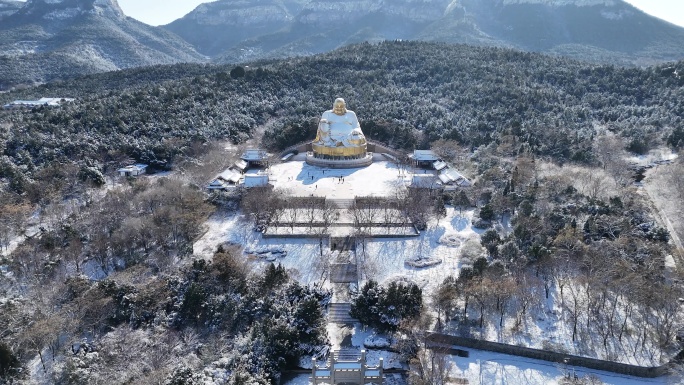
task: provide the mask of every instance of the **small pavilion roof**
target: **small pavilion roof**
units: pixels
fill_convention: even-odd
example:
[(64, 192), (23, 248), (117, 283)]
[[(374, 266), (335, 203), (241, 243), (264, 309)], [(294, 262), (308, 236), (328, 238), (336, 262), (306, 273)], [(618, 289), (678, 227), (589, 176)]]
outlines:
[(441, 170), (447, 167), (447, 164), (443, 161), (439, 160), (435, 162), (434, 161), (433, 165), (436, 171), (437, 170)]
[(417, 161), (422, 161), (435, 162), (439, 160), (439, 158), (433, 151), (429, 150), (414, 150), (413, 154), (410, 155), (410, 159), (411, 158)]
[(229, 182), (236, 184), (238, 183), (241, 177), (241, 173), (233, 169), (227, 169), (219, 175), (217, 179), (222, 179)]
[(240, 159), (235, 162), (233, 167), (240, 170), (240, 171), (244, 171), (248, 166), (248, 165), (247, 161)]
[(117, 171), (122, 172), (135, 172), (133, 171), (140, 172), (145, 170), (149, 166), (145, 164), (133, 164), (135, 165), (130, 165), (122, 168)]
[(266, 159), (267, 159), (268, 155), (267, 155), (266, 151), (259, 149), (248, 149), (242, 154), (241, 159), (242, 159), (249, 162), (250, 161), (262, 161)]

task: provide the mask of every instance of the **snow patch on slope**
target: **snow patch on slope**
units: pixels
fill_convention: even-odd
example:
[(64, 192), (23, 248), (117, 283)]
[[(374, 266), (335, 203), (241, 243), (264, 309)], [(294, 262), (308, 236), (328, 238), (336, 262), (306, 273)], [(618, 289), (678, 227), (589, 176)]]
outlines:
[(51, 12), (44, 15), (43, 18), (47, 20), (64, 20), (76, 17), (83, 13), (83, 10), (79, 8), (66, 8), (64, 9), (59, 9)]
[(191, 15), (199, 24), (208, 25), (214, 25), (231, 24), (237, 26), (248, 26), (257, 23), (285, 21), (293, 20), (293, 16), (282, 8), (274, 5), (270, 6), (256, 6), (248, 8), (232, 9), (223, 9), (216, 11), (215, 9), (204, 4), (196, 9)]
[(601, 11), (601, 16), (609, 20), (620, 20), (633, 15), (634, 13), (630, 11), (625, 10), (614, 12), (616, 11), (610, 11), (605, 10)]
[(598, 6), (596, 5), (612, 6), (616, 5), (616, 0), (503, 0), (504, 5), (519, 4), (535, 4), (555, 6), (569, 6), (573, 5), (578, 6)]

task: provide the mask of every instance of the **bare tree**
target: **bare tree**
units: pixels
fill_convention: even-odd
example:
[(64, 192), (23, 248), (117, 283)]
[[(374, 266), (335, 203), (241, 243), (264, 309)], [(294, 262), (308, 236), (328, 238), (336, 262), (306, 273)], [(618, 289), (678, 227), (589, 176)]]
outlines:
[(4, 194), (0, 193), (0, 253), (3, 249), (7, 250), (13, 237), (17, 235), (29, 210), (29, 206), (16, 200), (8, 194)]
[(439, 352), (433, 349), (422, 348), (419, 352), (418, 356), (413, 360), (418, 370), (409, 372), (409, 385), (446, 385), (451, 383), (449, 375), (453, 366), (452, 362), (447, 354)]
[(437, 313), (437, 326), (438, 330), (442, 330), (442, 316), (444, 319), (444, 323), (448, 324), (454, 313), (458, 298), (458, 284), (456, 280), (453, 276), (448, 276), (437, 288), (433, 294), (432, 299), (432, 304)]
[(603, 169), (610, 173), (617, 185), (623, 187), (627, 185), (631, 178), (631, 172), (626, 161), (627, 155), (626, 148), (627, 144), (624, 138), (611, 134), (608, 134), (597, 137), (594, 141), (594, 151)]
[(323, 238), (330, 234), (330, 228), (339, 212), (329, 201), (324, 200), (319, 204), (318, 213), (318, 218), (320, 222), (320, 226), (316, 227), (315, 230), (319, 238), (319, 248), (320, 256), (323, 257)]
[(527, 270), (522, 270), (517, 273), (511, 285), (518, 311), (516, 315), (516, 325), (520, 326), (525, 320), (529, 310), (538, 306), (541, 302), (541, 280), (537, 277)]
[(521, 156), (517, 158), (513, 167), (511, 178), (512, 190), (516, 192), (524, 193), (534, 182), (538, 180), (538, 169), (537, 163), (534, 158), (527, 156)]
[(585, 304), (585, 300), (583, 295), (580, 289), (574, 285), (568, 285), (568, 291), (570, 296), (570, 300), (566, 307), (572, 327), (572, 341), (575, 342), (579, 331), (579, 325), (582, 318)]
[(205, 143), (195, 142), (185, 148), (184, 157), (178, 164), (177, 168), (180, 174), (190, 183), (196, 186), (205, 186), (213, 178), (220, 173), (228, 168), (238, 157), (239, 149), (231, 151), (226, 149), (226, 144), (217, 142)]

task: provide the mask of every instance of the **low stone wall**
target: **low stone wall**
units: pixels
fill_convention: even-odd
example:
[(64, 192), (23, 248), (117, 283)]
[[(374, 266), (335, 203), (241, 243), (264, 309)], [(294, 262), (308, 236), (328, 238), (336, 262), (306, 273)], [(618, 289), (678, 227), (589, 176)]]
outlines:
[(415, 234), (408, 234), (404, 235), (392, 234), (386, 235), (388, 234), (378, 234), (368, 235), (367, 238), (378, 239), (386, 239), (384, 238), (391, 239), (409, 238), (416, 237), (417, 237), (421, 234), (417, 233)]
[(307, 151), (311, 151), (312, 149), (311, 141), (310, 140), (308, 141), (299, 143), (295, 145), (289, 147), (282, 151), (279, 155), (280, 159), (281, 158), (290, 153), (296, 152), (301, 153), (306, 153)]
[[(367, 149), (369, 152), (381, 154), (382, 153), (386, 153), (391, 155), (397, 158), (402, 160), (406, 158), (406, 153), (400, 150), (397, 150), (383, 143), (378, 142), (371, 140), (367, 140)], [(290, 153), (296, 152), (300, 153), (304, 153), (309, 152), (313, 150), (312, 141), (308, 140), (291, 146), (280, 152), (279, 157), (281, 158)]]
[[(292, 238), (297, 239), (317, 239), (320, 237), (309, 234), (279, 234), (267, 233), (263, 233), (262, 236), (263, 238), (282, 239)], [(324, 237), (327, 236), (326, 234)]]
[(428, 347), (436, 349), (447, 349), (444, 351), (450, 353), (449, 350), (459, 350), (452, 347), (458, 346), (529, 358), (557, 363), (564, 363), (571, 366), (577, 366), (592, 369), (646, 378), (653, 378), (665, 375), (670, 370), (671, 364), (669, 363), (656, 367), (646, 367), (626, 364), (548, 351), (469, 338), (436, 333), (432, 333), (427, 336)]
[(387, 153), (397, 158), (402, 160), (406, 158), (406, 154), (403, 152), (390, 147), (387, 145), (376, 141), (368, 140), (368, 151), (376, 153)]
[[(264, 238), (298, 238), (302, 239), (306, 238), (315, 239), (325, 238), (331, 235), (330, 230), (322, 233), (313, 231), (314, 228), (319, 230), (323, 227), (315, 225), (306, 227), (302, 226), (295, 226), (294, 229), (288, 225), (284, 225), (282, 226), (270, 226), (262, 233)], [(416, 237), (420, 235), (414, 226), (409, 225), (401, 227), (395, 226), (386, 230), (391, 231), (391, 228), (407, 230), (403, 232), (385, 233), (367, 233), (363, 236), (368, 239), (380, 238), (378, 239), (387, 238), (395, 239)], [(277, 228), (287, 229), (287, 232), (278, 232)], [(385, 226), (377, 226), (374, 228), (385, 228)]]

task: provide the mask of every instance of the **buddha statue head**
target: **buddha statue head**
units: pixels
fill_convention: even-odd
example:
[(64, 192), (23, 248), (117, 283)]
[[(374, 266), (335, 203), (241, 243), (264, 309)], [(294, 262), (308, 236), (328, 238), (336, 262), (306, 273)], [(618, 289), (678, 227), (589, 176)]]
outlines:
[(334, 103), (333, 108), (333, 112), (337, 115), (345, 115), (347, 111), (346, 108), (346, 103), (344, 99), (342, 98), (337, 98)]

